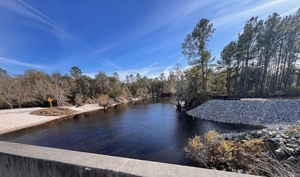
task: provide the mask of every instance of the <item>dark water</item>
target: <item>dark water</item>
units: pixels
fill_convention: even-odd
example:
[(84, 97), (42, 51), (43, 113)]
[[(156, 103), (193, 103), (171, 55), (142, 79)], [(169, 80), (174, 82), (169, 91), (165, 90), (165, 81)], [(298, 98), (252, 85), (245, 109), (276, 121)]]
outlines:
[(155, 161), (185, 165), (193, 165), (193, 163), (186, 158), (184, 149), (187, 139), (196, 135), (203, 135), (208, 131), (214, 129), (220, 133), (231, 132), (236, 132), (254, 129), (258, 127), (241, 125), (217, 123), (190, 117), (183, 113), (177, 112), (173, 101), (170, 97), (164, 99), (149, 100), (142, 102), (138, 102), (134, 104), (122, 105), (106, 110), (102, 110), (90, 113), (78, 115), (71, 119), (64, 122), (46, 126), (41, 126), (11, 133), (10, 134), (0, 135), (0, 140), (5, 141), (36, 145), (101, 154)]

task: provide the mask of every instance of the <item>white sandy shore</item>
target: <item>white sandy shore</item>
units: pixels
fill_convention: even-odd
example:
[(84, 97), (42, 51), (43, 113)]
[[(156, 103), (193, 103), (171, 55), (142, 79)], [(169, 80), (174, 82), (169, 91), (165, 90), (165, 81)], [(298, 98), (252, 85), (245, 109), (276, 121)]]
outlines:
[[(52, 120), (59, 119), (64, 117), (66, 116), (43, 116), (31, 115), (30, 112), (41, 109), (44, 109), (42, 108), (21, 108), (19, 109), (0, 110), (0, 134), (2, 134), (21, 129), (41, 124), (52, 121)], [(78, 112), (74, 113), (74, 114), (78, 114), (80, 113), (93, 111), (101, 109), (103, 109), (103, 107), (101, 107), (97, 104), (86, 104), (86, 105), (79, 107), (67, 107), (74, 110)]]

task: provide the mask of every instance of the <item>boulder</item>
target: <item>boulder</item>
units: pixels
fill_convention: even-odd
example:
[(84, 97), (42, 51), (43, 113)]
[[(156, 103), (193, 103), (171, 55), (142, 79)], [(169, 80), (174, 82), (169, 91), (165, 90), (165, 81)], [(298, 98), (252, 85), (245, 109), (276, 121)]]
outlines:
[(293, 162), (298, 162), (299, 161), (296, 157), (292, 156), (291, 156), (287, 158), (286, 161)]
[(285, 145), (290, 148), (293, 148), (294, 149), (298, 147), (298, 144), (294, 144), (288, 143)]
[(279, 160), (283, 160), (287, 158), (288, 156), (288, 155), (283, 149), (279, 148), (275, 150), (274, 153), (277, 159)]

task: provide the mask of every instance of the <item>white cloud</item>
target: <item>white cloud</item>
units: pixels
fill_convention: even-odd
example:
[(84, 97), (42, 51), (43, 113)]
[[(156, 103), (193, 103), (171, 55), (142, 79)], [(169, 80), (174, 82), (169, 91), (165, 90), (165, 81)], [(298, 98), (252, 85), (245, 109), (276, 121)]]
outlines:
[[(233, 3), (237, 3), (233, 1), (231, 5), (229, 7), (228, 5), (227, 14), (219, 14), (218, 17), (213, 20), (212, 21), (214, 25), (215, 29), (224, 26), (232, 26), (241, 22), (245, 21), (249, 19), (253, 16), (258, 16), (261, 18), (267, 17), (271, 13), (276, 12), (275, 8), (276, 9), (280, 9), (280, 7), (285, 5), (287, 3), (286, 0), (273, 0), (271, 1), (265, 1), (264, 0), (262, 4), (258, 4), (256, 3), (260, 3), (257, 1), (253, 1), (252, 4), (257, 4), (255, 6), (250, 4), (252, 3), (245, 4), (245, 6), (243, 7), (237, 8), (235, 7), (238, 6)], [(293, 2), (297, 2), (294, 0), (290, 1)], [(234, 9), (238, 9), (239, 10), (234, 10)]]
[[(39, 25), (32, 26), (33, 25), (31, 24), (23, 24), (26, 25), (31, 25), (31, 26), (36, 28), (41, 29), (48, 31), (49, 31), (58, 37), (68, 41), (74, 41), (82, 45), (86, 48), (90, 50), (93, 54), (99, 58), (100, 58), (99, 54), (98, 53), (94, 48), (70, 34), (65, 28), (49, 17), (27, 3), (21, 0), (15, 1), (14, 0), (10, 1), (4, 0), (0, 0), (0, 6), (1, 6), (5, 8), (32, 20), (39, 23), (41, 25)], [(116, 65), (114, 64), (110, 62), (111, 65)]]
[(20, 66), (32, 68), (46, 68), (43, 66), (34, 64), (23, 62), (16, 60), (3, 57), (0, 57), (0, 61), (1, 65), (7, 65)]
[[(99, 53), (107, 51), (112, 49), (118, 46), (135, 41), (152, 33), (165, 27), (170, 27), (169, 30), (178, 23), (187, 17), (187, 16), (203, 7), (207, 6), (213, 2), (209, 1), (204, 1), (200, 2), (197, 0), (192, 0), (188, 1), (183, 1), (179, 3), (174, 3), (174, 5), (170, 5), (167, 7), (158, 9), (147, 16), (141, 19), (141, 21), (137, 22), (135, 26), (132, 27), (133, 30), (131, 30), (123, 37), (118, 39), (118, 43), (114, 42), (115, 43), (105, 44), (105, 46), (101, 47), (96, 51)], [(164, 47), (163, 45), (160, 47)], [(167, 45), (169, 44), (164, 44)]]
[[(135, 75), (139, 73), (143, 78), (145, 76), (149, 78), (153, 78), (157, 77), (163, 72), (165, 67), (163, 66), (154, 66), (157, 64), (155, 63), (147, 67), (142, 68), (130, 69), (123, 69), (115, 70), (114, 72), (110, 72), (106, 73), (108, 76), (112, 76), (115, 71), (118, 74), (121, 81), (125, 81), (126, 76), (132, 75), (137, 76)], [(83, 73), (83, 74), (92, 78), (95, 78), (95, 75), (99, 73), (97, 72), (86, 72), (88, 73)]]
[(116, 69), (121, 70), (122, 68), (112, 62), (108, 59), (101, 59), (101, 61), (96, 60), (92, 60), (95, 62), (101, 65), (102, 66), (106, 66)]
[(176, 62), (169, 66), (165, 68), (165, 71), (164, 69), (163, 73), (168, 74), (169, 74), (170, 71), (174, 70), (174, 66), (179, 63), (185, 58), (182, 57), (180, 58), (176, 61)]
[[(61, 38), (68, 40), (73, 40), (73, 37), (61, 26), (53, 20), (36, 9), (28, 4), (21, 0), (15, 1), (14, 0), (10, 1), (4, 0), (0, 0), (0, 6), (4, 7), (5, 8), (32, 20), (46, 26), (50, 27), (50, 29), (48, 28), (41, 28), (43, 29), (52, 31), (55, 35)], [(36, 26), (36, 28), (40, 28), (42, 27)]]
[(279, 14), (283, 17), (291, 14), (297, 11), (300, 7), (297, 7), (289, 11), (285, 12), (281, 14)]
[(149, 67), (133, 69), (121, 70), (116, 71), (116, 74), (117, 72), (121, 80), (125, 80), (126, 76), (132, 74), (135, 76), (138, 72), (143, 78), (145, 76), (149, 78), (153, 78), (159, 76), (160, 73), (162, 73), (164, 67), (160, 66), (158, 67)]

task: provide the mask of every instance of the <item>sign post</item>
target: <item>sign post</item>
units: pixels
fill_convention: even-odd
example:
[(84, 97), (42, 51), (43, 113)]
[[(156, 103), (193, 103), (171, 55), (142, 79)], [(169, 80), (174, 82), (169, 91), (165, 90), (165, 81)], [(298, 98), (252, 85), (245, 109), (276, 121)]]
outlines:
[(54, 100), (50, 97), (48, 97), (48, 101), (50, 104), (51, 109), (52, 107), (52, 100)]

